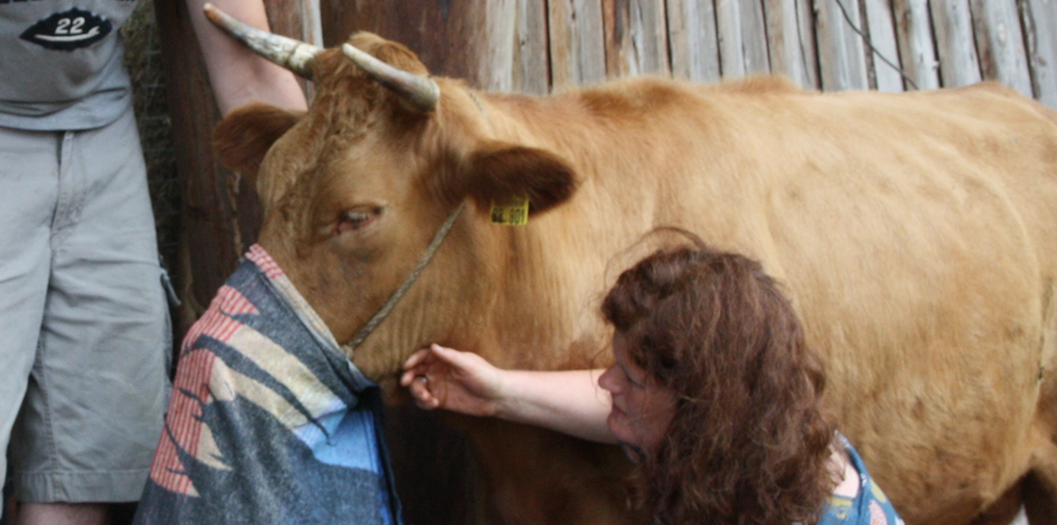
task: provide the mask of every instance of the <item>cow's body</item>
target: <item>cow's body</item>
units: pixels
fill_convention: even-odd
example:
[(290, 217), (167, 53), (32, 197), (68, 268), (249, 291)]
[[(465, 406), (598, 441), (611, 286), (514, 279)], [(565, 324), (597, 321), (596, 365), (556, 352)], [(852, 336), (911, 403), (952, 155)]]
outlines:
[[(259, 241), (276, 259), (341, 341), (350, 339), (410, 272), (442, 221), (464, 199), (468, 204), (434, 259), (392, 314), (353, 354), (354, 362), (369, 375), (390, 386), (407, 355), (433, 341), (478, 352), (502, 367), (552, 369), (602, 366), (608, 359), (608, 333), (597, 311), (603, 293), (630, 260), (628, 248), (658, 226), (679, 225), (716, 246), (755, 256), (784, 283), (806, 325), (810, 344), (825, 358), (829, 378), (826, 402), (908, 524), (967, 525), (996, 502), (1018, 504), (1023, 492), (1033, 523), (1051, 523), (1057, 484), (1057, 382), (1057, 120), (1052, 112), (997, 85), (898, 95), (858, 92), (825, 95), (800, 91), (779, 80), (763, 78), (709, 87), (646, 77), (545, 98), (475, 93), (456, 81), (437, 79), (442, 95), (435, 112), (416, 116), (340, 56), (329, 51), (314, 65), (319, 95), (304, 119), (252, 107), (235, 114), (219, 128), (220, 147), (233, 166), (252, 172), (256, 157), (280, 135), (259, 169), (266, 217)], [(513, 523), (616, 523), (633, 521), (618, 485), (621, 458), (546, 432), (490, 422), (467, 425), (501, 515)], [(541, 195), (527, 227), (491, 225), (482, 185), (494, 194), (521, 192), (523, 183)], [(360, 35), (352, 43), (404, 69), (423, 70), (414, 57), (371, 35)], [(486, 162), (479, 158), (513, 145), (537, 148)], [(570, 198), (559, 194), (563, 169), (578, 181)], [(490, 186), (479, 178), (520, 171), (523, 176)], [(349, 209), (359, 210), (355, 229), (338, 219)]]

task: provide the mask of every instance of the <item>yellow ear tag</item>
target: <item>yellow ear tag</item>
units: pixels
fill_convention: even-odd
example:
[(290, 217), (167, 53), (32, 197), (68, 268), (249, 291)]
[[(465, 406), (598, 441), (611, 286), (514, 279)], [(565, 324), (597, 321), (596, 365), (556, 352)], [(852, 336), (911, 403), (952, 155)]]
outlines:
[(492, 202), (490, 213), (492, 223), (511, 226), (522, 226), (527, 224), (529, 212), (529, 199), (520, 197), (514, 197), (500, 203)]

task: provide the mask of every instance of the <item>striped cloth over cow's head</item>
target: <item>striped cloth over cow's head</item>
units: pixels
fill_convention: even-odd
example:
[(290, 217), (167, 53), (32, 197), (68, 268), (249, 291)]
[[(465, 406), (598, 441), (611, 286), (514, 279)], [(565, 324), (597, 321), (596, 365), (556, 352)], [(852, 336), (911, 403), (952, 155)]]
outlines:
[(381, 427), (379, 390), (346, 357), (328, 330), (272, 258), (256, 244), (184, 340), (165, 424), (145, 492), (135, 519), (137, 524), (288, 524), (325, 523), (395, 524), (400, 518)]

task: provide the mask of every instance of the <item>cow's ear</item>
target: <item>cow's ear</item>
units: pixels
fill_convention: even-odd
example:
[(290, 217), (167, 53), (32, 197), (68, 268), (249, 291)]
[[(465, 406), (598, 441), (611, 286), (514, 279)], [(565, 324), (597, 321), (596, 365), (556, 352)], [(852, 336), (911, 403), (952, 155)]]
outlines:
[(466, 173), (462, 177), (465, 193), (486, 207), (495, 202), (503, 202), (513, 198), (527, 198), (530, 203), (530, 213), (543, 212), (569, 199), (577, 187), (577, 180), (573, 168), (564, 160), (555, 154), (542, 149), (499, 143), (494, 143), (472, 153), (468, 160)]
[(274, 142), (293, 126), (303, 116), (304, 112), (294, 112), (266, 104), (254, 102), (240, 107), (228, 114), (216, 127), (213, 134), (213, 144), (221, 165), (255, 181), (261, 161)]

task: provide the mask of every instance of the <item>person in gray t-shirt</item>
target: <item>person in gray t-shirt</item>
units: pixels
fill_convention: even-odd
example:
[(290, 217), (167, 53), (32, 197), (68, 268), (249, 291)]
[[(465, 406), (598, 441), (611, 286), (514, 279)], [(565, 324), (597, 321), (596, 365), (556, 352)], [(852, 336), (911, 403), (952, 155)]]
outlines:
[[(172, 346), (144, 164), (132, 112), (130, 80), (123, 68), (123, 46), (118, 30), (135, 8), (136, 0), (0, 0), (0, 334), (0, 475), (0, 486), (9, 481), (19, 505), (6, 519), (13, 524), (105, 523), (109, 503), (139, 500), (159, 437), (170, 388), (167, 365)], [(202, 0), (187, 0), (221, 112), (225, 112), (255, 99), (291, 109), (305, 109), (305, 97), (292, 74), (249, 53), (213, 28), (202, 16)], [(251, 24), (267, 27), (262, 0), (212, 0), (216, 4)]]

